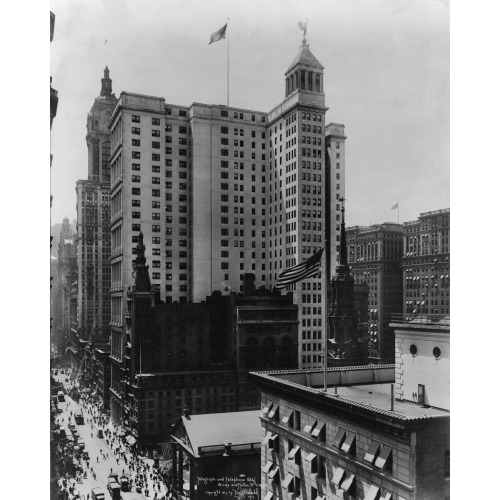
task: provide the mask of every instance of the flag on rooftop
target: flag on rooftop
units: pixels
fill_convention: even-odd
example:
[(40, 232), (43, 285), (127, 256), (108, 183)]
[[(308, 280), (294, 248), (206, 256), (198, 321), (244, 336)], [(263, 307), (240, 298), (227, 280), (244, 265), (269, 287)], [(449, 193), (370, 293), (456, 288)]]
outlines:
[(286, 269), (280, 273), (276, 286), (277, 289), (281, 289), (293, 284), (306, 278), (316, 275), (320, 270), (321, 259), (324, 247), (308, 259), (299, 264)]
[(209, 44), (219, 41), (225, 38), (227, 23), (224, 26), (217, 31), (211, 34)]
[(397, 203), (393, 206), (392, 205), (391, 210), (394, 210), (399, 208), (399, 202)]

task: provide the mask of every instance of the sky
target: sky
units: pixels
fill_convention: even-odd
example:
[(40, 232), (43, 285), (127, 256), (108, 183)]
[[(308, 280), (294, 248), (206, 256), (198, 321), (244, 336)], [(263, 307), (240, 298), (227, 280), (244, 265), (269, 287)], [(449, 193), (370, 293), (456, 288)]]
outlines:
[[(49, 7), (56, 16), (54, 38), (50, 48), (50, 73), (53, 87), (59, 91), (59, 105), (51, 133), (51, 151), (54, 156), (51, 171), (52, 223), (76, 218), (76, 180), (87, 178), (86, 116), (100, 90), (104, 67), (108, 65), (115, 95), (123, 91), (163, 97), (167, 103), (189, 105), (194, 102), (226, 105), (227, 85), (227, 46), (229, 42), (230, 106), (267, 112), (284, 99), (284, 73), (298, 51), (303, 36), (297, 23), (308, 21), (307, 38), (311, 51), (324, 66), (324, 88), (327, 111), (326, 122), (344, 123), (346, 137), (346, 225), (367, 225), (398, 220), (398, 211), (390, 208), (399, 202), (399, 222), (415, 220), (420, 213), (450, 207), (449, 100), (450, 35), (448, 2), (437, 0), (229, 0), (52, 0)], [(209, 36), (226, 23), (229, 17), (227, 39), (208, 46)]]

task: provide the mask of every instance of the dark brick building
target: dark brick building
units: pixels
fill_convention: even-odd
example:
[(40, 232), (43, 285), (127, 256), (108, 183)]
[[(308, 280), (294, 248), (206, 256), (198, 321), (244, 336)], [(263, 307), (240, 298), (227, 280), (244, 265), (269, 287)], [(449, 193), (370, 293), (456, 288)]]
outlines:
[(172, 426), (186, 406), (191, 414), (226, 412), (259, 408), (259, 396), (256, 382), (248, 380), (248, 371), (256, 369), (298, 368), (297, 306), (293, 304), (292, 294), (282, 295), (278, 292), (254, 288), (252, 274), (245, 277), (243, 294), (215, 292), (202, 303), (161, 302), (159, 293), (152, 287), (144, 254), (145, 249), (141, 232), (137, 249), (134, 285), (128, 288), (125, 314), (126, 336), (121, 351), (118, 344), (113, 343), (110, 358), (113, 365), (110, 394), (111, 414), (114, 420), (122, 424), (140, 444), (149, 446), (166, 440)]

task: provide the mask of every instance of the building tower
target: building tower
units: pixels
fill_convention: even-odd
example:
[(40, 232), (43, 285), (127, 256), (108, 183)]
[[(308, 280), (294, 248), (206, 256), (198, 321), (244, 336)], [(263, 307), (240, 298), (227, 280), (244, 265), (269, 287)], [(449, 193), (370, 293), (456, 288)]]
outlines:
[(329, 311), (329, 322), (330, 332), (328, 340), (330, 353), (330, 357), (343, 359), (360, 357), (361, 351), (358, 345), (357, 331), (358, 315), (355, 305), (354, 284), (354, 279), (351, 275), (348, 263), (345, 225), (344, 214), (344, 199), (342, 196), (339, 201), (342, 203), (341, 214), (340, 249), (339, 262), (336, 268), (336, 273), (332, 280), (332, 284), (333, 298), (331, 307)]
[(78, 334), (81, 341), (89, 341), (91, 334), (93, 340), (101, 342), (109, 339), (110, 305), (110, 210), (109, 193), (110, 179), (109, 168), (110, 134), (107, 125), (117, 101), (112, 91), (112, 81), (109, 77), (109, 70), (106, 66), (102, 80), (100, 95), (96, 98), (87, 118), (88, 180), (78, 180), (76, 185), (77, 199), (77, 218), (78, 264), (79, 275), (78, 284)]
[[(323, 66), (312, 53), (304, 37), (297, 54), (285, 74), (285, 99), (268, 114), (269, 189), (268, 208), (270, 226), (266, 243), (269, 247), (267, 264), (271, 272), (267, 275), (266, 285), (273, 286), (282, 270), (308, 258), (325, 245), (324, 234), (328, 234), (326, 214), (328, 210), (326, 193), (331, 189), (326, 183), (325, 153), (325, 114), (327, 110), (323, 88)], [(320, 274), (287, 288), (293, 291), (299, 308), (299, 367), (321, 366), (322, 339), (326, 326), (324, 322), (326, 303), (325, 292), (322, 288), (327, 267), (324, 263)], [(336, 260), (336, 245), (327, 248), (325, 261)]]

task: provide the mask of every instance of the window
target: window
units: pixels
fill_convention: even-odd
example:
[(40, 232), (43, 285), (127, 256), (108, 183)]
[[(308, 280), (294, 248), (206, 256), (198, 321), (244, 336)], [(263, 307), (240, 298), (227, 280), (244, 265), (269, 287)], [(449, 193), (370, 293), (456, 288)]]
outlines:
[(160, 190), (154, 189), (152, 191), (152, 196), (155, 197), (160, 197)]
[(160, 202), (158, 201), (152, 201), (152, 208), (160, 208)]
[(440, 359), (442, 354), (440, 348), (436, 346), (436, 347), (433, 348), (433, 355), (436, 359)]
[(132, 151), (132, 158), (135, 159), (140, 159), (141, 155), (140, 157), (140, 152), (136, 151)]
[(140, 171), (140, 164), (132, 163), (132, 170), (135, 171)]
[(132, 188), (132, 195), (140, 195), (140, 188)]
[(140, 225), (141, 224), (132, 224), (132, 231), (139, 231), (141, 230)]
[(154, 125), (159, 126), (160, 124), (160, 119), (158, 118), (152, 118), (152, 125)]
[(132, 206), (135, 207), (140, 207), (141, 205), (140, 200), (134, 199), (132, 199)]
[(160, 178), (158, 177), (153, 177), (152, 180), (152, 184), (160, 184)]
[(132, 134), (136, 134), (136, 135), (140, 134), (140, 128), (138, 127), (132, 127)]
[(136, 123), (140, 123), (140, 116), (136, 115), (132, 115), (132, 122)]
[(445, 477), (448, 478), (450, 477), (450, 450), (445, 450)]
[[(301, 428), (301, 416), (300, 411), (296, 410), (294, 412), (293, 420), (295, 425), (294, 428), (296, 430), (300, 430)], [(265, 281), (264, 279), (263, 281)]]
[(160, 154), (156, 153), (153, 153), (152, 156), (152, 161), (154, 161), (159, 162), (160, 160)]
[(410, 347), (410, 352), (412, 356), (416, 356), (418, 352), (417, 346), (414, 344), (413, 343)]
[(187, 116), (187, 112), (184, 110), (179, 110), (179, 116), (181, 117), (185, 117)]
[(152, 243), (155, 244), (160, 244), (160, 237), (152, 237)]
[(155, 149), (160, 149), (160, 142), (156, 141), (152, 141), (152, 148)]
[(138, 139), (132, 139), (132, 146), (140, 146), (140, 140)]
[(141, 215), (140, 216), (140, 212), (133, 211), (132, 214), (132, 218), (140, 219)]

